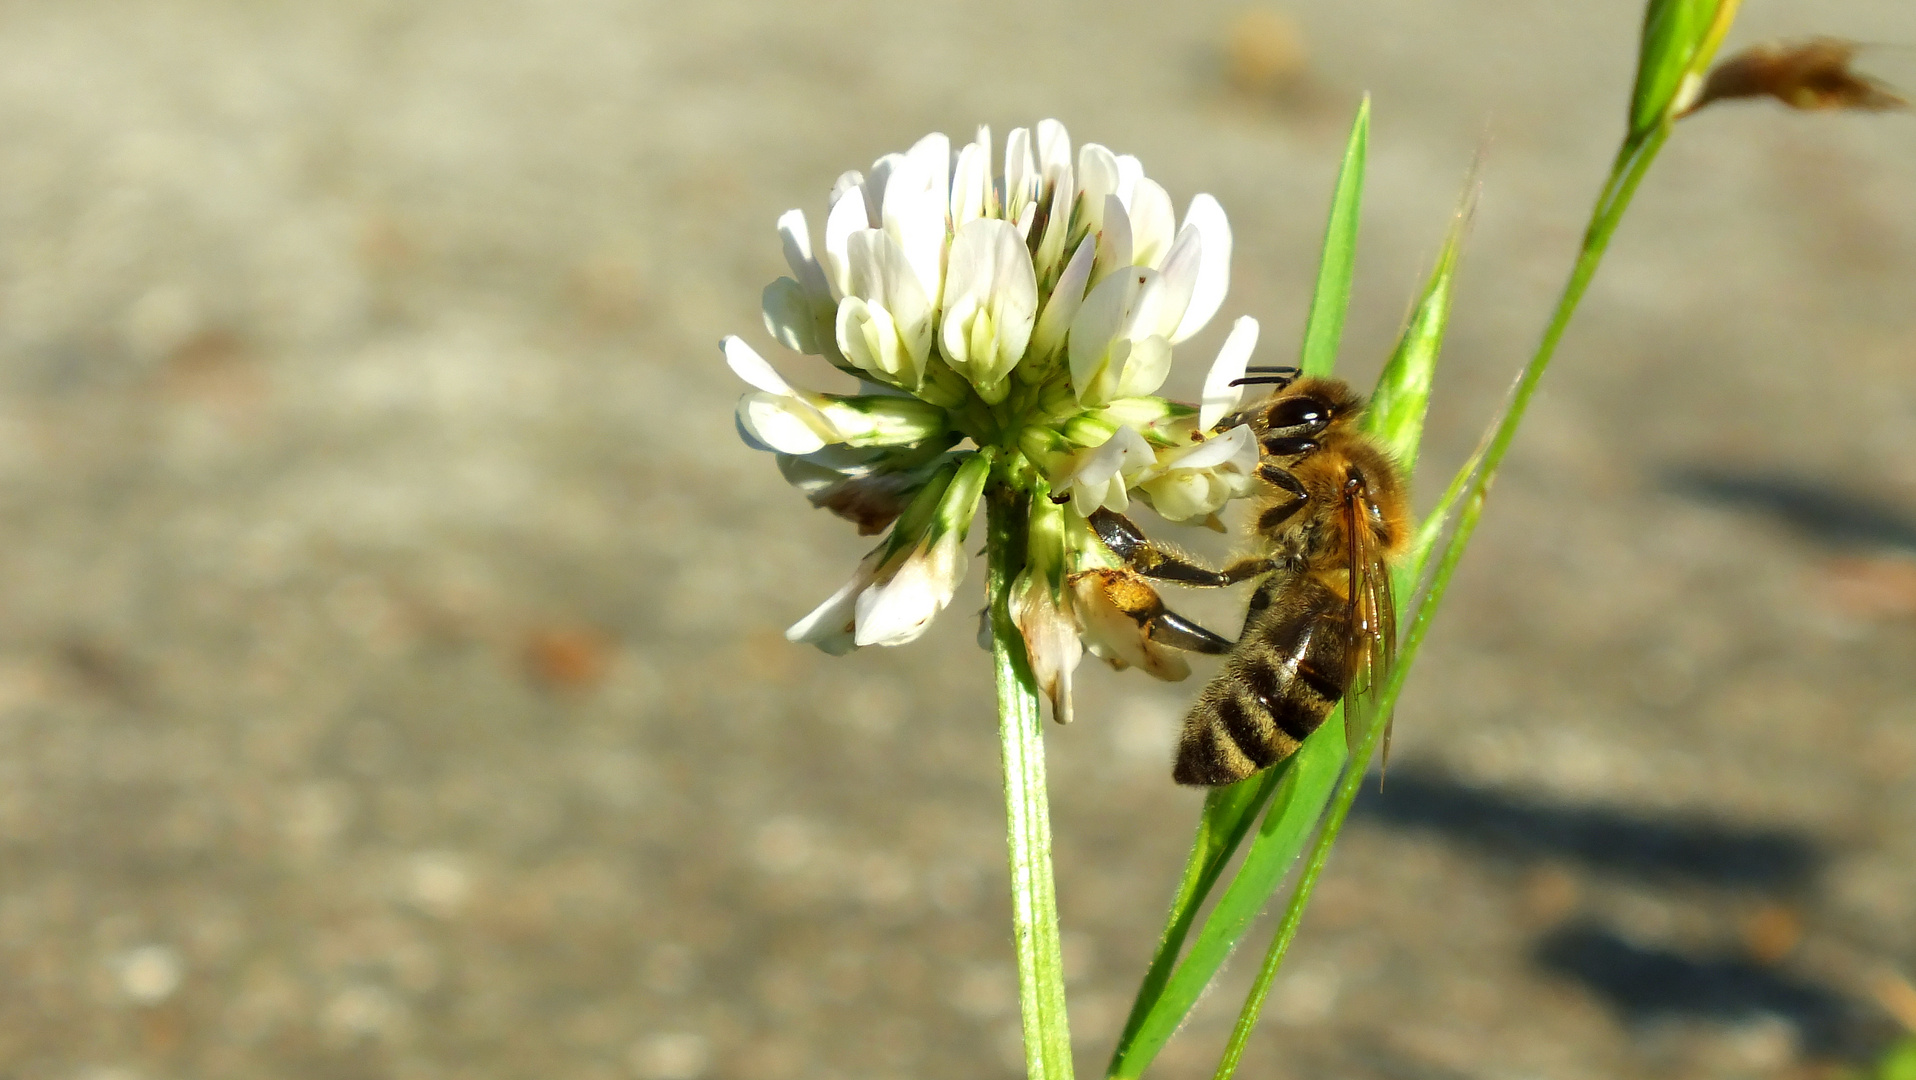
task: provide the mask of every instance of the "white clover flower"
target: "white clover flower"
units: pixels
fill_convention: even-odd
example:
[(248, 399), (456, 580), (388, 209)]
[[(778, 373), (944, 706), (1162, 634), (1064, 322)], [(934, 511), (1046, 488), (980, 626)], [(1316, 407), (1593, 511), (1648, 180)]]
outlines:
[(1244, 377), (1250, 356), (1258, 340), (1259, 326), (1254, 318), (1246, 316), (1238, 319), (1208, 374), (1203, 388), (1198, 423), (1200, 430), (1209, 431), (1236, 409), (1245, 390), (1239, 381)]
[(970, 381), (987, 404), (998, 404), (1008, 395), (1008, 375), (1023, 357), (1035, 324), (1038, 299), (1036, 275), (1023, 237), (1011, 222), (978, 218), (963, 224), (952, 243), (939, 341), (946, 362)]
[(761, 445), (788, 454), (809, 454), (834, 443), (855, 446), (895, 446), (915, 444), (943, 433), (948, 427), (943, 409), (912, 398), (890, 395), (851, 397), (796, 391), (769, 364), (738, 337), (728, 337), (722, 345), (733, 372), (760, 390), (741, 399), (737, 416), (740, 427)]
[(857, 600), (876, 583), (887, 552), (883, 544), (862, 560), (850, 580), (811, 612), (787, 629), (785, 636), (789, 641), (811, 643), (830, 655), (843, 655), (855, 648)]
[(1101, 507), (1123, 513), (1128, 507), (1128, 491), (1137, 476), (1157, 461), (1152, 446), (1130, 426), (1120, 426), (1112, 436), (1099, 445), (1081, 452), (1079, 464), (1071, 472), (1066, 486), (1074, 509), (1085, 517)]
[(1205, 518), (1222, 508), (1229, 500), (1249, 495), (1259, 458), (1259, 447), (1250, 426), (1240, 425), (1216, 437), (1160, 453), (1149, 466), (1138, 471), (1134, 481), (1159, 515), (1173, 522)]
[(981, 499), (994, 490), (1026, 509), (1030, 545), (1009, 606), (1058, 718), (1068, 718), (1071, 675), (1086, 642), (1101, 656), (1179, 678), (1183, 659), (1146, 640), (1095, 580), (1119, 565), (1085, 521), (1099, 507), (1122, 511), (1140, 498), (1169, 520), (1204, 520), (1251, 489), (1258, 449), (1247, 427), (1214, 433), (1242, 395), (1237, 386), (1257, 337), (1255, 320), (1239, 319), (1213, 367), (1200, 408), (1159, 398), (1177, 346), (1210, 323), (1228, 291), (1232, 236), (1222, 208), (1207, 194), (1193, 197), (1180, 221), (1169, 192), (1145, 175), (1140, 161), (1091, 143), (1074, 149), (1062, 124), (1048, 120), (1012, 131), (998, 149), (985, 128), (961, 147), (936, 133), (834, 183), (817, 246), (804, 213), (792, 209), (777, 220), (789, 274), (765, 287), (762, 307), (767, 333), (793, 352), (818, 356), (861, 382), (863, 394), (833, 394), (797, 389), (741, 338), (724, 339), (727, 364), (754, 389), (740, 400), (737, 425), (748, 444), (777, 452), (781, 471), (813, 502), (888, 538), (862, 561), (850, 582), (787, 632), (833, 653), (912, 641), (952, 599), (965, 570), (964, 537)]
[(920, 637), (937, 613), (949, 604), (968, 563), (962, 549), (963, 533), (954, 529), (935, 540), (928, 538), (906, 555), (889, 580), (864, 589), (855, 602), (854, 644), (858, 646), (904, 644)]

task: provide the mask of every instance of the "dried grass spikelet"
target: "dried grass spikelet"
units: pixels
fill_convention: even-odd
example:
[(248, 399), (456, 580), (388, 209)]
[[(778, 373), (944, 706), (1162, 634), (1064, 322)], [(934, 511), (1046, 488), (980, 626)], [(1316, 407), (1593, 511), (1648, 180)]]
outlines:
[(1853, 71), (1850, 66), (1859, 48), (1856, 43), (1832, 38), (1819, 38), (1799, 43), (1771, 43), (1750, 47), (1713, 68), (1695, 100), (1678, 115), (1688, 115), (1717, 100), (1769, 96), (1799, 110), (1835, 110), (1883, 111), (1907, 107), (1908, 103), (1885, 83)]

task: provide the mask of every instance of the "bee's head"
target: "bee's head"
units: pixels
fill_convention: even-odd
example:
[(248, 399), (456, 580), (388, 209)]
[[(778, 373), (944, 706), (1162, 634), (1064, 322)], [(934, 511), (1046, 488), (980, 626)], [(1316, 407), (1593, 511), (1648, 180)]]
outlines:
[(1245, 411), (1264, 435), (1287, 438), (1306, 438), (1320, 434), (1336, 423), (1354, 418), (1362, 409), (1363, 399), (1341, 380), (1317, 378), (1302, 379)]

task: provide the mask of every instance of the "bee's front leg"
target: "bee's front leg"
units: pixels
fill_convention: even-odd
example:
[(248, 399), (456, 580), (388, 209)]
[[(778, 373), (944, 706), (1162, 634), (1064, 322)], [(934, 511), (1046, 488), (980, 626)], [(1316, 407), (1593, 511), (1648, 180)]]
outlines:
[(1236, 561), (1219, 570), (1206, 567), (1182, 553), (1148, 539), (1133, 521), (1110, 510), (1102, 508), (1093, 512), (1088, 520), (1104, 544), (1134, 571), (1146, 577), (1199, 587), (1225, 587), (1254, 578), (1277, 568), (1277, 564), (1267, 557), (1250, 557)]

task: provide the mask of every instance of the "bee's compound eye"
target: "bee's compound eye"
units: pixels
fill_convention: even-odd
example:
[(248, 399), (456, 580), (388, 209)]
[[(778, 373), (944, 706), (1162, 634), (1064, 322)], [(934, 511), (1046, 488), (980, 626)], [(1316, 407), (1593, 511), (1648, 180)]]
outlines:
[(1296, 434), (1308, 434), (1320, 431), (1329, 424), (1331, 418), (1328, 406), (1316, 398), (1308, 396), (1299, 396), (1280, 401), (1271, 407), (1266, 415), (1266, 427), (1273, 433)]

